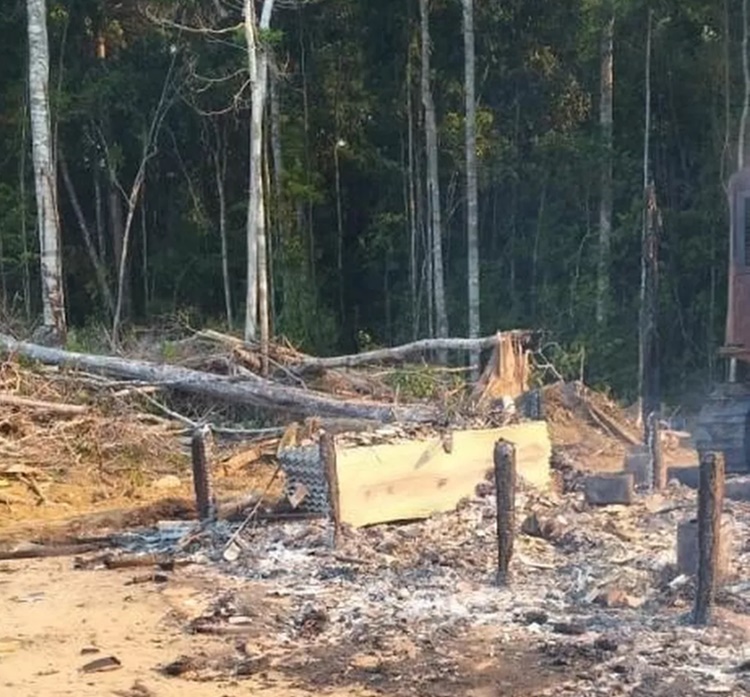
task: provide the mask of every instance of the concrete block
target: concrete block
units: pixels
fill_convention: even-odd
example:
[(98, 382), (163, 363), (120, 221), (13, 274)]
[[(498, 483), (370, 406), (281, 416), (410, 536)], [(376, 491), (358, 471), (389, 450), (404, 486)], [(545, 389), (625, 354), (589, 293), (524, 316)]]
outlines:
[(585, 502), (590, 505), (628, 505), (633, 503), (634, 495), (634, 477), (632, 473), (623, 472), (614, 474), (592, 475), (587, 477), (584, 481)]
[(624, 467), (624, 471), (633, 474), (635, 486), (647, 485), (651, 483), (652, 474), (650, 469), (651, 457), (647, 452), (635, 452), (625, 456)]
[(667, 481), (676, 480), (681, 484), (690, 488), (697, 489), (699, 485), (699, 467), (695, 465), (693, 466), (685, 466), (669, 467), (667, 471)]
[[(676, 548), (677, 565), (679, 573), (692, 577), (696, 577), (698, 566), (698, 523), (697, 518), (690, 518), (678, 523)], [(717, 582), (721, 583), (727, 579), (729, 575), (731, 558), (731, 545), (733, 529), (731, 517), (725, 515), (722, 519), (719, 547), (719, 553), (717, 571)]]

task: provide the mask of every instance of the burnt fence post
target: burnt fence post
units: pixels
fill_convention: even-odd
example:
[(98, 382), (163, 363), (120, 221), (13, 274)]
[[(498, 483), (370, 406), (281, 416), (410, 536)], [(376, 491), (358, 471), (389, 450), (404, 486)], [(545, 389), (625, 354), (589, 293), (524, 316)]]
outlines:
[(198, 426), (193, 432), (191, 440), (192, 474), (198, 518), (202, 522), (213, 520), (215, 513), (215, 507), (213, 503), (211, 487), (211, 475), (210, 471), (211, 463), (210, 453), (212, 440), (212, 433), (209, 425)]
[(721, 527), (725, 479), (725, 465), (723, 455), (715, 452), (703, 452), (700, 457), (700, 480), (698, 498), (698, 569), (693, 621), (694, 625), (707, 625), (711, 620), (718, 574)]
[(340, 506), (340, 492), (338, 478), (335, 446), (333, 436), (326, 432), (322, 432), (319, 442), (320, 460), (322, 464), (327, 487), (328, 496), (329, 518), (333, 524), (333, 547), (338, 547), (341, 529)]
[(662, 490), (666, 487), (667, 479), (667, 472), (662, 454), (659, 410), (650, 412), (646, 424), (648, 453), (651, 465), (650, 469), (651, 479), (648, 486), (658, 491)]
[(497, 584), (502, 586), (510, 584), (510, 564), (513, 553), (515, 525), (516, 452), (515, 447), (511, 442), (501, 439), (496, 442), (493, 453), (496, 495), (497, 519), (497, 541), (498, 551)]

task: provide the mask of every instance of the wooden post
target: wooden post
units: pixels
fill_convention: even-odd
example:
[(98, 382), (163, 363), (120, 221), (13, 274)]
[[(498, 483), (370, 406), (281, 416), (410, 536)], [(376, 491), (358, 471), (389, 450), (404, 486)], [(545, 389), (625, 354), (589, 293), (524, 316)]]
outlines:
[(215, 512), (211, 493), (210, 460), (211, 430), (209, 425), (204, 425), (195, 429), (192, 435), (191, 446), (193, 481), (198, 517), (202, 522), (213, 519)]
[(498, 556), (497, 584), (502, 586), (510, 584), (510, 576), (509, 567), (513, 552), (515, 525), (516, 454), (514, 444), (501, 438), (496, 442), (493, 455), (494, 462), (497, 514), (497, 534)]
[(335, 446), (333, 436), (326, 432), (322, 432), (319, 443), (320, 457), (327, 485), (329, 509), (329, 517), (333, 524), (333, 544), (334, 548), (338, 546), (340, 535), (341, 524), (340, 511), (340, 494), (337, 470)]
[(719, 560), (721, 527), (725, 480), (725, 466), (723, 454), (705, 451), (700, 458), (700, 481), (698, 497), (698, 571), (693, 622), (697, 625), (707, 625), (711, 619), (718, 573), (717, 568)]
[[(660, 391), (659, 344), (658, 328), (659, 312), (659, 267), (658, 263), (660, 216), (657, 206), (654, 185), (644, 181), (645, 189), (644, 212), (642, 236), (642, 268), (639, 327), (639, 372), (641, 408), (641, 417), (644, 430), (643, 439), (645, 445), (649, 446), (649, 437), (648, 418), (653, 413), (660, 414), (661, 397)], [(653, 481), (654, 470), (649, 481), (649, 489)]]
[(650, 412), (646, 423), (647, 433), (647, 441), (651, 466), (650, 468), (652, 478), (649, 484), (653, 483), (653, 488), (657, 490), (662, 490), (666, 487), (667, 479), (667, 472), (662, 455), (661, 446), (660, 427), (659, 410)]

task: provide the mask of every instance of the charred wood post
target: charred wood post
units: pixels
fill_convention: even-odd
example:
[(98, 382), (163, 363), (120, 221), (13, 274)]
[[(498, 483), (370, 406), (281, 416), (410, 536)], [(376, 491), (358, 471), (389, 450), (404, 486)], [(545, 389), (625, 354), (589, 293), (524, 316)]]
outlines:
[(340, 494), (337, 469), (335, 446), (333, 436), (326, 432), (322, 432), (319, 443), (320, 453), (320, 459), (323, 466), (327, 486), (329, 509), (329, 516), (333, 526), (333, 544), (334, 548), (338, 546), (341, 528), (340, 501)]
[(721, 527), (725, 479), (725, 467), (723, 454), (705, 451), (700, 458), (700, 480), (698, 498), (698, 569), (693, 621), (695, 625), (707, 625), (711, 619), (718, 573)]
[(496, 442), (493, 455), (496, 493), (498, 561), (497, 578), (497, 584), (502, 586), (510, 584), (510, 573), (509, 568), (513, 552), (515, 525), (516, 447), (510, 442), (501, 439)]
[[(659, 231), (661, 222), (653, 183), (646, 185), (644, 219), (642, 238), (642, 269), (639, 328), (640, 376), (641, 413), (644, 430), (644, 443), (648, 448), (649, 453), (653, 453), (650, 444), (650, 430), (647, 424), (653, 413), (655, 421), (659, 420), (661, 403), (660, 386), (658, 323), (659, 272), (658, 265)], [(649, 482), (649, 489), (654, 479), (658, 465), (652, 458), (652, 477)]]
[(667, 482), (667, 472), (662, 455), (661, 446), (660, 421), (659, 416), (657, 411), (653, 411), (649, 414), (646, 424), (646, 439), (650, 464), (650, 471), (651, 477), (649, 483), (650, 488), (652, 484), (655, 490), (663, 490)]
[(199, 520), (203, 522), (214, 519), (215, 515), (215, 508), (212, 496), (211, 487), (210, 467), (211, 463), (210, 453), (212, 437), (210, 426), (204, 424), (193, 431), (191, 442), (192, 470), (197, 512)]

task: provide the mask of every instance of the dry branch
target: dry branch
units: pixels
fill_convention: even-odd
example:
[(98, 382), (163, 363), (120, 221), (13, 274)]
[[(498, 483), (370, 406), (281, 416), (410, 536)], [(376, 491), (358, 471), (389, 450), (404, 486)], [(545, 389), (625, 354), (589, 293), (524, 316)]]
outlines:
[[(296, 362), (296, 366), (302, 369), (313, 369), (350, 368), (374, 363), (403, 360), (409, 356), (427, 351), (474, 351), (492, 348), (496, 345), (498, 338), (497, 334), (479, 338), (449, 338), (425, 339), (394, 347), (373, 350), (351, 355), (328, 357), (301, 356)], [(529, 336), (529, 332), (522, 330), (517, 330), (503, 334), (512, 334), (521, 338)]]
[(0, 404), (13, 406), (26, 407), (54, 413), (60, 415), (79, 415), (88, 411), (88, 407), (84, 405), (61, 404), (21, 397), (14, 395), (0, 394)]
[(180, 367), (124, 358), (71, 352), (18, 341), (0, 333), (0, 350), (21, 355), (34, 361), (116, 377), (143, 381), (187, 393), (215, 399), (227, 403), (250, 405), (273, 410), (283, 410), (302, 415), (367, 419), (382, 422), (431, 422), (438, 418), (437, 409), (426, 405), (399, 406), (375, 402), (353, 401), (341, 401), (316, 392), (277, 384), (267, 379), (256, 376), (249, 376), (241, 382), (232, 377), (215, 375)]

